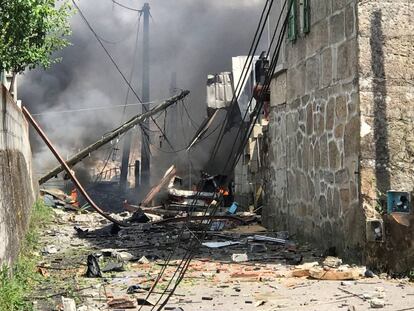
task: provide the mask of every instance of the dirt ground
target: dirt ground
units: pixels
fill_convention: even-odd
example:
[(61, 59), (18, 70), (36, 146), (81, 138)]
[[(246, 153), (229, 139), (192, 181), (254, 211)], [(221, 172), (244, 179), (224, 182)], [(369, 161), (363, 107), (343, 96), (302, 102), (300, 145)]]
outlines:
[[(406, 279), (400, 280), (390, 279), (384, 275), (347, 281), (318, 280), (307, 277), (293, 277), (291, 272), (299, 269), (294, 265), (313, 262), (321, 262), (325, 259), (306, 245), (298, 246), (292, 243), (288, 245), (246, 242), (246, 237), (256, 234), (271, 235), (258, 225), (254, 225), (206, 235), (210, 241), (242, 241), (240, 244), (219, 249), (201, 248), (190, 265), (185, 277), (163, 310), (264, 310), (302, 310), (306, 311), (357, 310), (370, 310), (375, 306), (383, 310), (396, 311), (414, 310), (414, 286)], [(129, 305), (136, 306), (130, 310), (139, 310), (137, 298), (144, 299), (171, 251), (176, 245), (175, 240), (181, 229), (178, 225), (158, 226), (139, 224), (114, 232), (111, 224), (96, 213), (78, 214), (57, 210), (56, 220), (42, 235), (42, 259), (39, 263), (39, 271), (43, 276), (43, 281), (32, 294), (36, 310), (90, 311), (95, 310), (124, 310)], [(184, 238), (165, 270), (163, 277), (147, 301), (154, 304), (161, 296), (189, 245), (185, 239), (191, 237), (191, 231), (185, 231)], [(116, 271), (103, 272), (102, 278), (86, 278), (87, 260), (89, 254), (94, 254), (98, 257), (101, 270), (111, 264)], [(248, 262), (233, 262), (232, 254), (247, 254)], [(62, 297), (74, 299), (77, 310), (67, 301), (62, 306)], [(75, 230), (75, 226), (89, 232), (80, 234)], [(136, 292), (128, 294), (128, 288), (135, 285)], [(150, 306), (143, 306), (142, 310), (158, 310)], [(364, 267), (349, 267), (360, 271), (364, 273)], [(124, 303), (115, 305), (116, 300)]]

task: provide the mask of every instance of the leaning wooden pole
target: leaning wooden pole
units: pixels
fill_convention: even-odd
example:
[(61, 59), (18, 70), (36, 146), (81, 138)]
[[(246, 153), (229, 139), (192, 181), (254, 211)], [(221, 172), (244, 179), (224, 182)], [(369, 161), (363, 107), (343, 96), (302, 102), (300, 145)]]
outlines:
[(70, 168), (62, 157), (54, 147), (51, 142), (43, 131), (26, 108), (27, 107), (23, 107), (22, 110), (26, 118), (32, 125), (43, 140), (57, 159), (62, 166), (63, 170), (65, 170), (68, 175), (71, 179), (75, 186), (81, 194), (90, 205), (91, 207), (108, 220), (121, 226), (129, 226), (129, 224), (119, 221), (115, 219), (110, 216), (97, 206), (95, 202), (91, 198), (78, 180), (74, 175)]
[[(130, 130), (135, 126), (140, 123), (159, 112), (164, 110), (175, 103), (185, 98), (190, 92), (186, 90), (177, 95), (167, 100), (145, 113), (135, 116), (131, 119), (96, 142), (90, 145), (79, 152), (66, 161), (66, 164), (70, 167), (72, 167), (87, 157), (93, 152), (97, 150), (119, 136)], [(41, 178), (39, 180), (40, 185), (46, 182), (58, 174), (65, 170), (62, 164), (53, 169)]]

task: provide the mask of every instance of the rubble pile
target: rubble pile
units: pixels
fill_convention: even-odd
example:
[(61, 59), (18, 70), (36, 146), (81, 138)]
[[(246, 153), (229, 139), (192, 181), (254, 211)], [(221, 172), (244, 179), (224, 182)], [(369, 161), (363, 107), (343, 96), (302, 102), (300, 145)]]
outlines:
[[(155, 304), (169, 283), (188, 248), (189, 242), (195, 236), (201, 239), (202, 233), (205, 239), (200, 240), (195, 257), (190, 264), (184, 280), (164, 310), (199, 310), (201, 305), (214, 305), (218, 308), (233, 306), (236, 310), (250, 309), (252, 305), (259, 310), (284, 309), (321, 305), (340, 307), (346, 309), (355, 306), (365, 306), (355, 310), (364, 310), (368, 308), (385, 308), (392, 303), (387, 292), (396, 293), (401, 286), (414, 290), (407, 282), (401, 281), (385, 286), (380, 278), (364, 267), (344, 264), (341, 259), (333, 256), (321, 256), (319, 252), (306, 245), (300, 245), (291, 239), (288, 232), (271, 232), (260, 225), (260, 215), (239, 212), (228, 216), (224, 210), (222, 215), (236, 218), (218, 219), (209, 224), (198, 221), (192, 224), (181, 220), (182, 214), (170, 216), (171, 222), (149, 216), (145, 223), (130, 222), (131, 226), (123, 228), (94, 213), (56, 209), (56, 222), (44, 236), (43, 260), (39, 264), (39, 272), (48, 286), (41, 287), (36, 291), (35, 304), (51, 310), (104, 310), (137, 309), (142, 305), (150, 307)], [(111, 215), (119, 220), (131, 219), (134, 213), (127, 211)], [(291, 297), (303, 289), (316, 292), (292, 301)], [(57, 292), (49, 293), (50, 282), (58, 279), (62, 284), (60, 290), (54, 287)], [(165, 268), (165, 272), (157, 285), (153, 287), (160, 271)], [(73, 309), (70, 297), (75, 297), (77, 309)], [(167, 260), (175, 248), (174, 256)], [(150, 289), (154, 292), (147, 298)], [(405, 299), (414, 299), (406, 294)], [(70, 284), (70, 290), (64, 289)]]

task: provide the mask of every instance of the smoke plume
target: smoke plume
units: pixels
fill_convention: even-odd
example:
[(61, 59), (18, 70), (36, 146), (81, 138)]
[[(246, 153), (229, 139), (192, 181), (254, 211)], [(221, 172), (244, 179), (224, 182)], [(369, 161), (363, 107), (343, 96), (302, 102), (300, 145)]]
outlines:
[[(264, 0), (195, 0), (157, 1), (150, 1), (152, 19), (150, 24), (151, 58), (151, 100), (168, 98), (172, 72), (177, 72), (177, 86), (182, 89), (188, 89), (192, 92), (186, 103), (193, 120), (199, 124), (206, 115), (205, 90), (207, 74), (231, 70), (231, 56), (246, 55), (250, 46), (264, 2)], [(19, 95), (23, 102), (36, 117), (64, 157), (74, 154), (81, 148), (99, 138), (105, 133), (140, 111), (140, 106), (128, 107), (123, 117), (122, 108), (96, 110), (55, 114), (50, 114), (51, 111), (124, 105), (127, 91), (127, 86), (79, 15), (75, 14), (71, 21), (73, 33), (69, 39), (72, 45), (57, 55), (63, 59), (61, 63), (55, 65), (47, 71), (39, 70), (28, 72), (20, 78)], [(124, 74), (128, 77), (135, 61), (136, 67), (132, 84), (138, 93), (141, 94), (142, 25), (141, 28), (138, 55), (133, 56), (139, 14), (116, 5), (110, 0), (82, 0), (77, 2), (99, 36), (116, 44), (104, 43), (115, 59)], [(34, 156), (38, 173), (43, 173), (57, 164), (49, 150), (32, 134)], [(178, 134), (182, 141), (177, 142), (177, 149), (183, 147), (196, 129), (189, 128), (185, 130), (188, 136)], [(141, 8), (144, 3), (136, 0), (117, 0), (130, 7)], [(130, 93), (128, 104), (137, 103), (137, 99)], [(106, 153), (102, 151), (95, 155), (93, 159), (102, 159)]]

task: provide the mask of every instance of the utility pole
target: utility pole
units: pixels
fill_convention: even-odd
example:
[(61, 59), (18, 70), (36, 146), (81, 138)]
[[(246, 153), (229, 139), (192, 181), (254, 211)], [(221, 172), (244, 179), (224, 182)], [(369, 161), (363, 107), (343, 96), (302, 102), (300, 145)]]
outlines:
[[(173, 106), (175, 107), (170, 107), (170, 111), (169, 118), (168, 122), (169, 122), (168, 132), (170, 133), (170, 137), (169, 138), (171, 142), (172, 146), (177, 145), (177, 115), (178, 111), (177, 106)], [(177, 72), (173, 71), (171, 77), (170, 92), (170, 96), (174, 96), (177, 90)]]
[[(86, 158), (93, 152), (97, 150), (108, 143), (126, 133), (135, 127), (136, 125), (143, 124), (144, 120), (150, 118), (158, 113), (163, 111), (172, 105), (188, 96), (190, 92), (188, 91), (183, 91), (176, 96), (175, 96), (164, 101), (160, 104), (150, 110), (146, 113), (137, 115), (112, 131), (95, 142), (68, 159), (67, 158), (66, 164), (72, 167)], [(39, 180), (39, 184), (42, 184), (54, 177), (65, 169), (60, 165), (53, 169), (44, 176)]]
[[(150, 101), (150, 65), (149, 42), (150, 41), (149, 34), (149, 30), (150, 8), (149, 3), (145, 3), (143, 7), (142, 12), (144, 18), (143, 31), (143, 66), (142, 89), (142, 102), (147, 103)], [(149, 143), (150, 137), (145, 135), (149, 131), (142, 131), (141, 146), (141, 184), (143, 189), (147, 189), (150, 185), (150, 148)], [(146, 119), (143, 124), (144, 130), (149, 130), (150, 123), (148, 119)], [(147, 112), (149, 108), (149, 104), (144, 104), (143, 107), (143, 112)]]
[[(128, 131), (125, 136), (123, 147), (122, 158), (121, 163), (120, 182), (119, 184), (121, 192), (126, 192), (128, 183), (129, 165), (130, 155), (132, 139), (132, 133)], [(138, 25), (136, 40), (134, 48), (136, 54), (138, 46), (139, 42), (138, 43), (140, 25)], [(133, 75), (135, 70), (136, 60), (134, 60), (131, 71), (130, 81), (128, 82), (132, 83), (133, 79)], [(135, 188), (137, 189), (139, 186), (139, 182), (137, 185), (137, 180), (139, 181), (139, 176), (135, 176)], [(125, 103), (127, 106), (130, 90), (128, 87)], [(140, 170), (140, 167), (137, 167), (134, 172), (139, 174)], [(139, 16), (138, 22), (140, 22), (141, 12)], [(135, 164), (136, 165), (140, 163), (139, 161), (136, 161)]]
[(120, 184), (120, 189), (123, 193), (125, 191), (128, 183), (129, 162), (132, 138), (132, 134), (133, 133), (129, 132), (125, 134), (125, 138), (123, 146), (122, 159), (121, 163)]

